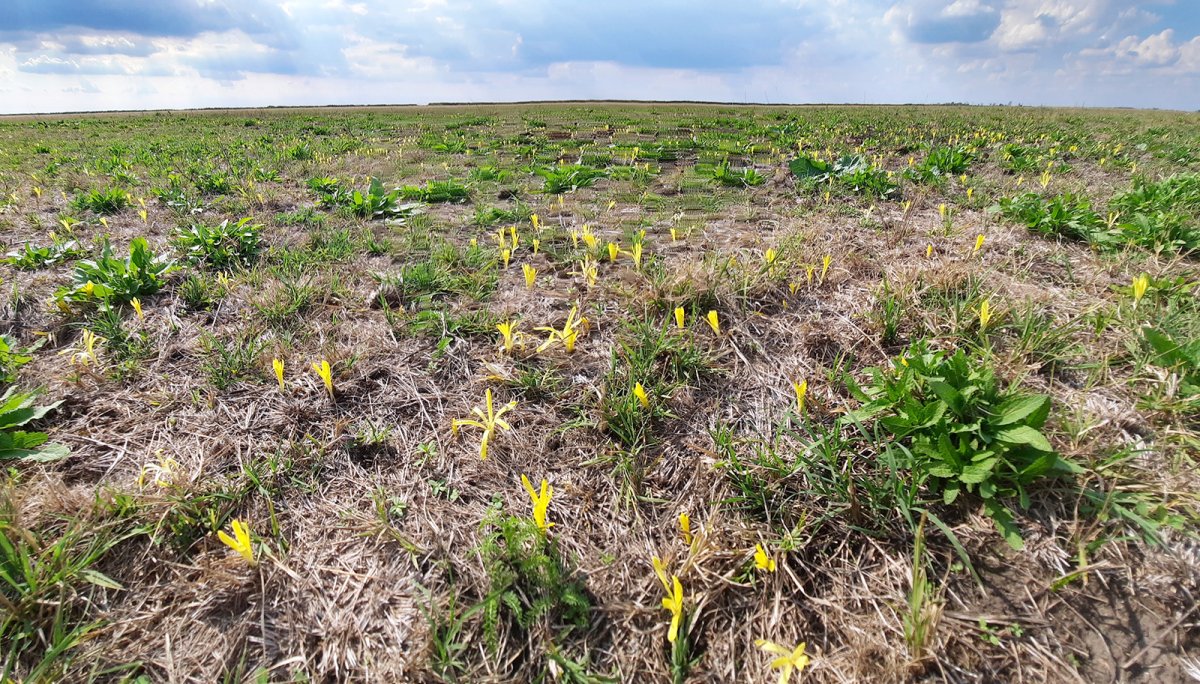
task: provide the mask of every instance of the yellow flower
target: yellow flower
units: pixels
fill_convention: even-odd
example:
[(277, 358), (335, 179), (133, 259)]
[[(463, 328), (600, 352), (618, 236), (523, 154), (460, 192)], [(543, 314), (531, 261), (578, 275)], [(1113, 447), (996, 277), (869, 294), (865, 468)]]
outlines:
[(720, 335), (720, 330), (719, 317), (717, 311), (711, 310), (706, 314), (706, 319), (715, 334)]
[(540, 247), (540, 239), (535, 238), (532, 242), (533, 250), (534, 255), (538, 254)]
[(691, 545), (693, 537), (691, 533), (690, 518), (686, 513), (681, 513), (679, 516), (679, 526), (685, 543)]
[(252, 543), (248, 527), (243, 521), (234, 519), (231, 525), (234, 534), (233, 538), (222, 530), (218, 531), (218, 538), (224, 543), (243, 557), (250, 566), (256, 565)]
[(822, 269), (820, 274), (820, 278), (821, 282), (823, 282), (831, 264), (832, 259), (830, 255), (827, 254), (823, 259), (822, 265)]
[(678, 238), (678, 233), (677, 228), (673, 227), (670, 230), (672, 241), (676, 241)]
[(530, 218), (533, 230), (537, 231), (540, 230), (540, 222), (538, 214), (534, 213), (536, 214), (531, 214)]
[(90, 330), (85, 329), (81, 334), (82, 350), (72, 355), (71, 361), (85, 367), (98, 364), (98, 357), (95, 348), (96, 344), (105, 342), (105, 338), (100, 337)]
[(143, 222), (147, 222), (148, 218), (147, 210), (142, 209), (137, 212), (139, 216)]
[(502, 415), (516, 406), (516, 402), (512, 401), (501, 407), (498, 411), (494, 410), (492, 393), (489, 387), (485, 393), (486, 414), (480, 407), (474, 407), (471, 412), (480, 420), (462, 419), (453, 419), (452, 424), (452, 432), (457, 433), (459, 426), (470, 426), (477, 427), (483, 430), (480, 446), (480, 452), (481, 460), (486, 460), (488, 451), (488, 445), (497, 428), (507, 431), (511, 431), (511, 426), (505, 421), (501, 419)]
[(526, 285), (528, 289), (533, 289), (534, 285), (536, 281), (537, 269), (529, 264), (522, 265)]
[(682, 329), (685, 324), (685, 310), (681, 307), (676, 307), (674, 310), (674, 316), (677, 328)]
[(162, 488), (171, 487), (171, 481), (179, 467), (179, 463), (169, 456), (163, 456), (161, 448), (155, 452), (159, 457), (158, 463), (148, 463), (142, 467), (137, 480), (137, 486), (142, 489), (145, 485), (147, 475), (153, 475), (152, 482)]
[(807, 643), (801, 643), (794, 649), (788, 649), (775, 643), (762, 639), (755, 640), (755, 645), (764, 651), (778, 657), (774, 658), (770, 664), (772, 669), (780, 670), (779, 684), (788, 684), (793, 672), (800, 673), (809, 663), (809, 657), (804, 653)]
[(1142, 274), (1134, 278), (1132, 282), (1132, 292), (1134, 299), (1134, 307), (1136, 307), (1147, 291), (1149, 286), (1149, 275), (1143, 272)]
[(130, 303), (134, 310), (139, 320), (145, 319), (144, 317), (140, 299), (135, 297), (136, 298), (131, 299)]
[(980, 330), (982, 331), (986, 329), (991, 317), (990, 308), (990, 299), (985, 299), (980, 306), (979, 312)]
[(927, 244), (926, 255), (927, 258), (931, 258), (933, 250), (932, 244)]
[(938, 207), (939, 217), (945, 218), (948, 212), (947, 204), (941, 202)]
[(635, 269), (640, 269), (643, 251), (643, 246), (640, 241), (634, 243), (631, 250), (628, 252), (634, 261)]
[(668, 634), (668, 641), (672, 643), (676, 641), (682, 620), (683, 612), (684, 595), (681, 583), (677, 576), (671, 575), (669, 581), (664, 566), (660, 558), (654, 557), (652, 561), (655, 571), (666, 592), (667, 596), (662, 599), (663, 608), (670, 611), (672, 616)]
[(805, 379), (797, 383), (793, 383), (796, 398), (797, 410), (798, 415), (804, 412), (806, 394), (807, 392), (807, 380)]
[(280, 391), (285, 390), (284, 375), (284, 361), (278, 358), (274, 358), (272, 363), (274, 371)]
[(768, 248), (765, 252), (764, 256), (764, 260), (769, 270), (773, 267), (778, 255), (777, 251), (773, 248)]
[(94, 294), (95, 285), (92, 281), (88, 280), (83, 286), (83, 290), (86, 295), (90, 297)]
[(321, 379), (330, 398), (334, 398), (334, 392), (331, 367), (328, 361), (323, 359), (321, 362), (312, 362), (311, 368), (318, 376)]
[(529, 495), (533, 504), (533, 518), (538, 528), (543, 531), (548, 531), (549, 527), (554, 526), (554, 522), (547, 522), (548, 507), (552, 497), (553, 491), (545, 477), (540, 483), (540, 493), (535, 491), (528, 477), (523, 474), (520, 480)]
[(507, 270), (511, 256), (511, 250), (507, 249), (503, 249), (501, 252), (501, 256), (503, 263), (503, 267)]
[(568, 353), (573, 353), (578, 335), (578, 328), (587, 326), (588, 322), (586, 317), (576, 318), (578, 311), (578, 306), (573, 306), (561, 331), (549, 326), (534, 328), (538, 331), (545, 331), (549, 333), (548, 339), (537, 349), (539, 353), (547, 349), (557, 341), (561, 341), (564, 347)]
[(637, 398), (643, 408), (649, 408), (650, 404), (647, 394), (642, 384), (639, 382), (634, 385), (633, 393)]
[(597, 238), (588, 224), (584, 224), (581, 230), (580, 236), (584, 241), (590, 250), (595, 250), (597, 245)]
[(612, 242), (607, 243), (607, 249), (610, 260), (610, 262), (616, 262), (619, 254), (619, 248), (617, 244)]
[(497, 330), (501, 333), (502, 337), (501, 347), (506, 351), (511, 352), (514, 347), (513, 322), (503, 322), (496, 325)]
[(755, 561), (755, 565), (757, 569), (769, 572), (775, 572), (777, 568), (776, 561), (768, 555), (765, 549), (761, 544), (756, 544), (754, 557)]
[(979, 252), (984, 243), (985, 239), (985, 234), (978, 234), (975, 242), (974, 247), (972, 251), (974, 253)]

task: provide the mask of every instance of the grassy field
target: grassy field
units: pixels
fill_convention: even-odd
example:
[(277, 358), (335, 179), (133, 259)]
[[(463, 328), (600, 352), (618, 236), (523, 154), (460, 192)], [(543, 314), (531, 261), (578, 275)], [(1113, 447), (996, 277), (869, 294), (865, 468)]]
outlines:
[(1200, 676), (1200, 546), (1196, 542), (1200, 400), (1200, 115), (1187, 113), (1009, 108), (655, 106), (587, 104), (237, 111), (0, 119), (0, 237), (5, 245), (0, 360), (6, 394), (0, 410), (0, 681), (307, 681), (594, 682), (954, 681), (1177, 682)]

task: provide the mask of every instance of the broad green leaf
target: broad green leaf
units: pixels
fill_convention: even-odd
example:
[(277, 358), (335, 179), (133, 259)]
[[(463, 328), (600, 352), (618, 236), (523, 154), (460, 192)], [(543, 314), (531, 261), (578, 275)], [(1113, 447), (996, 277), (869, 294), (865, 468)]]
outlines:
[(830, 173), (831, 169), (829, 164), (825, 162), (807, 157), (801, 156), (789, 162), (789, 168), (795, 176), (802, 178), (811, 178), (825, 176)]
[(1049, 397), (1042, 395), (1029, 395), (1013, 398), (1001, 406), (995, 425), (1008, 425), (1020, 422), (1040, 426), (1044, 421), (1044, 417), (1049, 412), (1050, 402)]
[(1019, 425), (1002, 430), (996, 436), (997, 440), (1004, 443), (1029, 446), (1040, 451), (1053, 452), (1053, 448), (1046, 438), (1040, 431), (1028, 426)]
[(970, 484), (977, 484), (985, 481), (993, 475), (994, 468), (997, 458), (992, 458), (978, 463), (974, 463), (965, 467), (959, 477), (960, 481)]

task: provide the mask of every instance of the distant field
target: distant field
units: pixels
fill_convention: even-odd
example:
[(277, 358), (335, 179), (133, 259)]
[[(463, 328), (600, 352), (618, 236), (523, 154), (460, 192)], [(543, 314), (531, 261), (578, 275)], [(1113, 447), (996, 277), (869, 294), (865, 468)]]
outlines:
[(0, 411), (0, 681), (729, 682), (818, 681), (1183, 682), (1200, 675), (1200, 547), (1197, 543), (1200, 435), (1200, 114), (960, 107), (797, 107), (583, 103), (162, 113), (0, 118), (0, 238), (3, 242), (0, 367), (6, 393)]

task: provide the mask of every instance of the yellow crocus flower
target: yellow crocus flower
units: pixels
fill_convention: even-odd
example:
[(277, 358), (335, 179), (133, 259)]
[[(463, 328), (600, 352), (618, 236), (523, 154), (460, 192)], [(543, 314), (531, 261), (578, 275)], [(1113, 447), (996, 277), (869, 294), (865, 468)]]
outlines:
[(755, 645), (764, 651), (778, 657), (771, 660), (771, 668), (780, 671), (779, 684), (788, 684), (793, 673), (800, 673), (809, 663), (809, 657), (805, 655), (806, 643), (801, 643), (794, 649), (789, 649), (778, 644), (762, 639), (755, 640)]
[(242, 556), (251, 567), (257, 565), (249, 529), (245, 522), (236, 519), (231, 522), (231, 527), (234, 534), (232, 537), (222, 530), (218, 530), (218, 539)]
[(543, 478), (540, 485), (540, 493), (534, 489), (528, 477), (524, 473), (521, 477), (522, 484), (529, 495), (533, 505), (533, 518), (538, 528), (544, 532), (556, 524), (547, 520), (548, 509), (553, 493), (552, 489), (547, 480)]
[(755, 555), (754, 553), (755, 568), (769, 572), (776, 572), (777, 566), (776, 561), (770, 557), (764, 548), (761, 543), (755, 545)]

